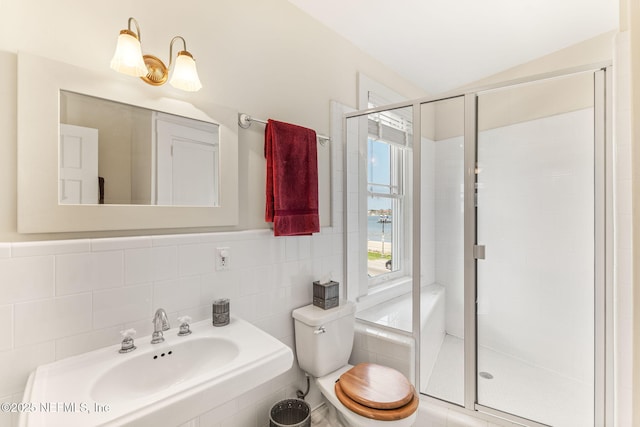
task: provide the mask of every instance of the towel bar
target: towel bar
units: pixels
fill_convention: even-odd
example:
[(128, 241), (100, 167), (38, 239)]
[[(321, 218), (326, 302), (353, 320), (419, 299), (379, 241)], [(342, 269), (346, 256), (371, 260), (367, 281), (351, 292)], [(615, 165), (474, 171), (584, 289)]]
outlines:
[[(267, 121), (265, 120), (255, 118), (245, 113), (239, 113), (238, 118), (238, 123), (241, 128), (246, 129), (250, 127), (252, 122), (256, 122), (264, 124), (267, 124)], [(316, 134), (317, 138), (323, 147), (327, 141), (330, 141), (330, 137), (320, 134)]]

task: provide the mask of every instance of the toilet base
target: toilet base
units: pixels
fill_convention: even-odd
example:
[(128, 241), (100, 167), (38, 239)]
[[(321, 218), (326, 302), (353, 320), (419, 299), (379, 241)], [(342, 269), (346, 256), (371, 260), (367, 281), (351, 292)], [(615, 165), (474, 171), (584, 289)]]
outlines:
[(343, 373), (354, 367), (351, 365), (345, 365), (345, 366), (323, 377), (315, 379), (316, 383), (327, 403), (333, 406), (336, 410), (346, 427), (410, 427), (414, 425), (417, 415), (417, 411), (409, 417), (403, 419), (392, 421), (380, 421), (364, 417), (351, 411), (340, 402), (335, 392), (335, 383)]
[(322, 402), (317, 408), (312, 411), (312, 426), (317, 427), (348, 427), (346, 422), (333, 405), (330, 404), (324, 396), (321, 396)]

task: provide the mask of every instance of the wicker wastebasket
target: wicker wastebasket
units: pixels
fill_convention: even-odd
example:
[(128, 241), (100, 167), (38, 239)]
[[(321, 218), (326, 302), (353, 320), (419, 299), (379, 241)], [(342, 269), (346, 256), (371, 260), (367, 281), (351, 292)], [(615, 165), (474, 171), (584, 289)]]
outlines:
[(270, 414), (270, 427), (311, 427), (311, 411), (309, 406), (304, 400), (298, 399), (286, 399), (276, 403), (271, 407)]

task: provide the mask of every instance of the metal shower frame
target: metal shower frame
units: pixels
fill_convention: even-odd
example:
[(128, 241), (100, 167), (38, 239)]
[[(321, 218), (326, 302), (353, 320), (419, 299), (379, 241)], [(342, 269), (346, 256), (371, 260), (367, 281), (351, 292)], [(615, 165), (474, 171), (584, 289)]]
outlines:
[[(464, 96), (464, 332), (464, 407), (422, 394), (423, 401), (435, 400), (453, 409), (490, 420), (497, 418), (533, 427), (545, 426), (539, 423), (481, 405), (477, 401), (477, 329), (476, 306), (477, 295), (476, 258), (474, 248), (478, 243), (476, 239), (476, 211), (475, 200), (476, 186), (478, 95), (487, 91), (585, 73), (594, 73), (594, 165), (595, 179), (594, 183), (595, 263), (594, 271), (595, 293), (594, 297), (595, 347), (594, 398), (595, 402), (594, 425), (598, 427), (613, 425), (614, 401), (613, 335), (613, 176), (612, 63), (608, 61), (508, 81), (496, 84), (424, 98), (348, 113), (343, 116), (343, 142), (347, 137), (346, 120), (396, 108), (413, 107), (413, 236), (419, 236), (421, 224), (421, 171), (420, 167), (421, 133), (421, 105)], [(412, 267), (413, 317), (412, 328), (415, 345), (416, 388), (420, 391), (420, 252), (420, 240), (414, 238), (412, 244)], [(344, 150), (344, 164), (347, 164), (347, 150)], [(344, 196), (347, 207), (347, 191)]]

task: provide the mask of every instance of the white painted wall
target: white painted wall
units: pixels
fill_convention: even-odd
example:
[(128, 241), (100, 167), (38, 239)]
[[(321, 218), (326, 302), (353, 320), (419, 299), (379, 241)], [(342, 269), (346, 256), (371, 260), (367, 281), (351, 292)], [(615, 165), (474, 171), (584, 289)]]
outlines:
[(615, 170), (614, 196), (615, 212), (614, 222), (615, 242), (614, 313), (615, 402), (615, 426), (622, 427), (632, 425), (632, 377), (633, 365), (632, 361), (633, 347), (633, 282), (632, 233), (633, 227), (631, 201), (632, 173), (631, 116), (631, 102), (630, 41), (628, 31), (618, 34), (614, 59), (614, 77), (613, 81), (615, 97), (614, 102), (614, 148)]
[[(108, 69), (119, 30), (126, 28), (128, 16), (136, 17), (141, 27), (143, 51), (168, 61), (168, 43), (174, 35), (182, 35), (196, 60), (203, 89), (196, 94), (188, 94), (167, 85), (157, 88), (159, 95), (200, 103), (211, 102), (265, 119), (272, 118), (312, 128), (325, 135), (330, 131), (329, 103), (332, 99), (354, 107), (357, 103), (357, 72), (361, 71), (407, 98), (420, 97), (425, 93), (365, 54), (285, 0), (211, 1), (197, 0), (183, 6), (162, 7), (150, 0), (94, 3), (78, 0), (68, 0), (55, 4), (38, 0), (3, 0), (0, 4), (0, 52), (25, 51), (85, 68), (103, 71)], [(15, 57), (2, 54), (2, 72), (0, 109), (2, 113), (0, 169), (6, 176), (0, 182), (0, 240), (8, 241), (61, 238), (47, 235), (25, 236), (16, 233), (15, 170)], [(249, 130), (239, 130), (240, 229), (264, 228), (264, 125), (254, 124)], [(322, 227), (331, 225), (330, 197), (331, 189), (329, 149), (319, 148), (320, 214)]]

